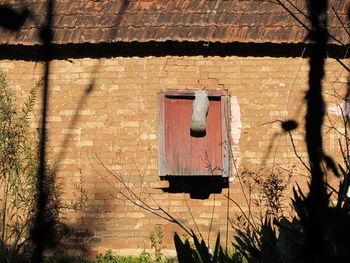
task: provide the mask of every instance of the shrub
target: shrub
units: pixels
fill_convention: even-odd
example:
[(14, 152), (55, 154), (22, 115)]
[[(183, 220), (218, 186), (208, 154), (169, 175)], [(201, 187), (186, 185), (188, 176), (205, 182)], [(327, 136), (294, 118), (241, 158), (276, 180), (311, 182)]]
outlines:
[[(15, 102), (15, 96), (10, 90), (4, 73), (0, 71), (0, 192), (0, 261), (5, 262), (18, 262), (27, 259), (31, 252), (30, 232), (36, 212), (36, 202), (37, 194), (36, 189), (38, 165), (39, 165), (38, 154), (38, 141), (35, 136), (29, 122), (30, 116), (35, 102), (37, 90), (41, 83), (37, 83), (30, 91), (29, 97), (24, 103), (22, 107), (18, 107)], [(61, 207), (60, 198), (60, 191), (55, 182), (56, 178), (52, 163), (47, 162), (46, 168), (46, 176), (44, 185), (48, 198), (48, 204), (44, 216), (46, 223), (50, 222), (54, 229), (60, 228), (58, 217)], [(56, 237), (50, 236), (46, 243), (52, 245)]]

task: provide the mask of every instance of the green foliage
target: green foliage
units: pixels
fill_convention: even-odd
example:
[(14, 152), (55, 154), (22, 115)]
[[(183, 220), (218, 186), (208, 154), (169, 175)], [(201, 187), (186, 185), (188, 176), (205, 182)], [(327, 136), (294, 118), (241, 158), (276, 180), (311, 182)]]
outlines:
[[(29, 115), (33, 108), (36, 96), (36, 92), (39, 84), (30, 90), (30, 94), (21, 109), (16, 107), (14, 96), (9, 89), (5, 74), (0, 71), (0, 191), (0, 247), (1, 253), (0, 257), (2, 261), (15, 260), (20, 260), (19, 256), (19, 252), (26, 253), (28, 248), (28, 234), (35, 214), (36, 200), (36, 178), (38, 158), (37, 155), (37, 143), (31, 131), (29, 123)], [(52, 196), (56, 195), (53, 191)]]
[(156, 262), (160, 262), (162, 261), (162, 257), (163, 255), (161, 251), (162, 242), (163, 238), (163, 232), (160, 230), (155, 233), (152, 232), (150, 236), (151, 246), (152, 249), (154, 249), (155, 261)]
[(174, 240), (178, 258), (178, 263), (242, 263), (246, 261), (240, 254), (236, 253), (229, 255), (222, 248), (220, 244), (220, 234), (218, 234), (213, 252), (211, 250), (204, 240), (200, 242), (197, 236), (193, 232), (193, 239), (195, 247), (193, 248), (187, 239), (184, 243), (180, 238), (177, 233), (175, 233)]
[(151, 256), (148, 252), (144, 251), (137, 257), (128, 256), (126, 257), (119, 256), (115, 254), (112, 250), (107, 250), (106, 254), (102, 255), (101, 254), (97, 256), (96, 260), (93, 262), (98, 263), (152, 263), (154, 262)]
[(75, 256), (67, 255), (63, 253), (57, 253), (44, 259), (44, 263), (158, 263), (156, 262), (163, 263), (177, 263), (176, 258), (165, 258), (160, 261), (156, 261), (148, 252), (144, 250), (140, 255), (135, 257), (131, 256), (120, 256), (118, 255), (110, 249), (104, 254), (99, 254), (95, 260), (88, 260), (79, 256)]
[(93, 261), (90, 261), (78, 256), (67, 255), (61, 252), (53, 254), (55, 255), (44, 257), (44, 263), (93, 263)]
[[(30, 118), (36, 98), (36, 93), (41, 84), (38, 83), (31, 89), (28, 97), (22, 107), (18, 107), (15, 102), (15, 96), (10, 90), (5, 74), (0, 71), (0, 262), (24, 262), (29, 259), (32, 249), (32, 244), (30, 238), (30, 231), (32, 228), (37, 209), (37, 176), (39, 161), (38, 151), (39, 143), (30, 125)], [(46, 239), (45, 242), (46, 246), (53, 246), (59, 238), (63, 225), (58, 221), (59, 215), (65, 205), (60, 202), (61, 190), (59, 186), (56, 182), (56, 175), (54, 169), (54, 164), (47, 157), (45, 169), (44, 190), (48, 201), (45, 210), (42, 223), (50, 226), (51, 231), (45, 235)]]

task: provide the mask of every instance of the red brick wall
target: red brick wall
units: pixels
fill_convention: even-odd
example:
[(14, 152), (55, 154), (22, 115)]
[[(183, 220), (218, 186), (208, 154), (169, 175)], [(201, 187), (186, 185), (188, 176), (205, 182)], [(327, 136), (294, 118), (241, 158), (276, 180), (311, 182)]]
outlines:
[[(103, 252), (109, 247), (125, 254), (137, 254), (143, 249), (150, 249), (150, 234), (159, 230), (164, 232), (163, 249), (173, 250), (173, 231), (183, 232), (179, 227), (124, 201), (122, 195), (117, 190), (122, 186), (100, 165), (99, 160), (115, 174), (122, 177), (136, 194), (142, 192), (142, 198), (153, 207), (157, 207), (157, 203), (185, 225), (201, 232), (206, 240), (211, 223), (211, 242), (215, 239), (216, 233), (220, 230), (224, 244), (227, 219), (227, 193), (247, 211), (247, 206), (239, 180), (233, 175), (229, 190), (224, 188), (221, 194), (213, 194), (206, 200), (191, 199), (188, 193), (166, 193), (155, 187), (160, 185), (157, 173), (157, 92), (161, 89), (198, 89), (204, 86), (208, 89), (226, 89), (236, 104), (232, 105), (234, 117), (232, 121), (234, 154), (240, 172), (244, 170), (257, 171), (264, 166), (267, 172), (270, 166), (295, 171), (295, 179), (304, 182), (308, 179), (296, 173), (301, 172), (305, 173), (295, 155), (289, 136), (281, 131), (279, 120), (294, 119), (300, 122), (299, 128), (293, 132), (294, 143), (302, 158), (306, 157), (303, 139), (303, 126), (302, 121), (306, 107), (303, 99), (307, 86), (308, 63), (306, 59), (299, 58), (245, 57), (175, 57), (163, 57), (91, 59), (54, 60), (51, 65), (49, 111), (48, 115), (49, 147), (52, 158), (57, 159), (60, 179), (64, 182), (64, 199), (69, 200), (78, 198), (73, 183), (78, 183), (82, 175), (88, 198), (88, 205), (83, 212), (67, 212), (64, 216), (66, 224), (77, 232), (71, 242), (85, 242), (90, 250)], [(26, 97), (28, 91), (42, 75), (43, 63), (20, 61), (1, 60), (0, 69), (6, 72), (11, 85), (19, 97)], [(325, 95), (330, 109), (330, 117), (336, 120), (335, 108), (342, 100), (335, 95), (345, 93), (346, 72), (334, 59), (328, 59), (326, 65)], [(328, 131), (325, 135), (325, 149), (333, 158), (338, 156), (338, 135)], [(38, 101), (33, 119), (33, 127), (38, 127), (41, 105)], [(230, 201), (229, 206), (229, 217), (234, 218), (240, 210)], [(230, 226), (228, 237), (232, 239), (233, 231)]]

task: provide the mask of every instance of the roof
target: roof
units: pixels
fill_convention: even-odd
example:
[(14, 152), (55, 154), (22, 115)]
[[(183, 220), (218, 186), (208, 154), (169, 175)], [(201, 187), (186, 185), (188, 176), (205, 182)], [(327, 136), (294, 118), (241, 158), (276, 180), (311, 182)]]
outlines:
[[(309, 22), (306, 16), (305, 0), (280, 0), (296, 17), (291, 16), (276, 0), (83, 0), (56, 0), (53, 13), (53, 30), (54, 34), (53, 43), (57, 44), (86, 43), (139, 42), (159, 41), (197, 41), (226, 43), (235, 42), (278, 43), (302, 43), (306, 41), (307, 31), (300, 22), (309, 27)], [(11, 32), (0, 28), (0, 44), (12, 44), (33, 45), (40, 44), (39, 29), (43, 24), (46, 13), (47, 0), (0, 0), (0, 4), (6, 4), (12, 8), (20, 10), (27, 6), (31, 13), (19, 32)], [(347, 16), (348, 0), (330, 0), (329, 17), (329, 31), (336, 39), (331, 38), (330, 42), (336, 44), (348, 44), (349, 36), (342, 25), (347, 23)]]

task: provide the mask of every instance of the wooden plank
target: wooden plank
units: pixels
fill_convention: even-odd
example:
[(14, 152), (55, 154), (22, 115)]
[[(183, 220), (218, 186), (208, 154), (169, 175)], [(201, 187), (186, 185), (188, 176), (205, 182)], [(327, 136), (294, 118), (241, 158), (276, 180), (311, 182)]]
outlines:
[(178, 155), (178, 162), (177, 164), (179, 169), (178, 172), (179, 175), (190, 175), (192, 171), (191, 168), (191, 163), (189, 157), (191, 149), (190, 130), (190, 126), (192, 114), (192, 107), (193, 99), (177, 99), (176, 116), (176, 123), (174, 128), (176, 131), (176, 148)]
[(220, 101), (216, 100), (210, 100), (210, 104), (206, 122), (207, 126), (206, 135), (202, 137), (195, 137), (191, 136), (191, 153), (192, 171), (197, 175), (221, 175), (221, 171), (218, 169), (221, 165), (221, 138), (220, 105)]
[(175, 136), (176, 132), (174, 129), (175, 123), (175, 119), (173, 115), (176, 109), (175, 104), (174, 106), (175, 100), (173, 99), (164, 98), (165, 108), (165, 160), (165, 169), (166, 175), (176, 173), (176, 170), (174, 168), (174, 159), (176, 158), (174, 155), (174, 147), (176, 144), (174, 140), (175, 140)]
[(205, 158), (206, 142), (206, 138), (193, 136), (190, 136), (191, 144), (191, 152), (189, 158), (191, 162), (191, 174), (196, 175), (205, 175), (207, 174), (205, 170)]
[(164, 139), (165, 133), (165, 129), (164, 125), (165, 117), (164, 119), (165, 110), (164, 95), (160, 93), (159, 92), (157, 97), (158, 103), (158, 132), (157, 136), (158, 146), (158, 175), (161, 176), (165, 175), (165, 147), (164, 143), (165, 137)]
[(221, 122), (222, 132), (222, 162), (223, 172), (222, 176), (225, 177), (229, 177), (230, 175), (230, 151), (231, 151), (229, 135), (230, 133), (230, 127), (229, 123), (230, 119), (229, 113), (230, 113), (229, 109), (228, 98), (227, 92), (226, 95), (222, 96), (221, 99), (221, 116), (222, 124)]
[(221, 119), (222, 119), (221, 112), (221, 100), (210, 100), (210, 113), (207, 118), (208, 136), (208, 144), (207, 149), (209, 157), (208, 162), (208, 175), (221, 175), (222, 173), (222, 142)]

